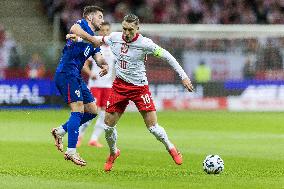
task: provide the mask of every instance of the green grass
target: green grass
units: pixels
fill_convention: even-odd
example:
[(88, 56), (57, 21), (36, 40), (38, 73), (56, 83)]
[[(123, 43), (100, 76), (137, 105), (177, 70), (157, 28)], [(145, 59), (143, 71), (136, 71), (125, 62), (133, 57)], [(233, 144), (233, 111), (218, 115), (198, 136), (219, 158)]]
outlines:
[[(126, 113), (121, 119), (118, 126), (118, 145), (121, 150), (121, 155), (118, 159), (113, 170), (109, 173), (103, 172), (103, 166), (108, 153), (108, 148), (99, 149), (88, 147), (86, 143), (93, 129), (89, 128), (82, 147), (78, 150), (84, 159), (88, 162), (87, 166), (82, 168), (64, 160), (63, 154), (55, 150), (50, 133), (51, 128), (63, 123), (68, 117), (68, 111), (0, 111), (0, 188), (77, 188), (119, 188), (123, 189), (132, 188), (138, 189), (143, 188), (152, 189), (193, 188), (276, 188), (284, 188), (284, 118), (283, 113), (261, 113), (203, 112), (158, 112), (159, 122), (166, 130), (171, 139), (183, 153), (184, 161), (183, 166), (176, 166), (164, 148), (147, 130), (144, 126), (142, 119), (138, 113)], [(207, 154), (219, 154), (225, 162), (225, 171), (220, 175), (206, 175), (202, 169), (202, 162)], [(103, 136), (101, 141), (106, 145)]]

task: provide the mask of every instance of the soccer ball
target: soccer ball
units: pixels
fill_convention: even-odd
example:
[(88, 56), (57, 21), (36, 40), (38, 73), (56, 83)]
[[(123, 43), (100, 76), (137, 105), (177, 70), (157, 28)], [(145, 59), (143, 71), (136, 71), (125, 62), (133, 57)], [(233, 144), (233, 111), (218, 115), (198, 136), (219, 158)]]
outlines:
[(224, 169), (224, 162), (220, 157), (219, 155), (208, 155), (203, 162), (203, 167), (204, 171), (208, 174), (217, 174), (221, 173)]

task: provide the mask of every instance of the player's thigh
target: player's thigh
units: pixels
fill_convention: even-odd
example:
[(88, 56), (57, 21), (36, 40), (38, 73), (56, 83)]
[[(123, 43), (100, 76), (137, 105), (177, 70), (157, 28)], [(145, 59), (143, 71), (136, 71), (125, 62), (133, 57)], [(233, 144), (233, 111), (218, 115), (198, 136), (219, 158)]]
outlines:
[(146, 111), (148, 112), (152, 111), (156, 111), (155, 105), (153, 100), (152, 97), (151, 93), (148, 86), (142, 86), (138, 88), (137, 87), (135, 95), (133, 95), (129, 96), (130, 100), (132, 100), (133, 101), (140, 112), (142, 111)]
[(80, 85), (82, 93), (82, 96), (84, 104), (90, 104), (95, 101), (95, 100), (91, 92), (84, 81), (82, 80), (84, 79), (80, 79)]
[(92, 102), (85, 104), (84, 105), (84, 112), (92, 113), (93, 114), (97, 114), (98, 112), (98, 108), (94, 100), (93, 102)]
[(145, 124), (148, 128), (156, 124), (157, 124), (157, 116), (156, 111), (140, 111), (140, 113), (142, 116)]
[(123, 113), (115, 112), (110, 112), (112, 113), (106, 112), (105, 113), (105, 121), (104, 119), (105, 124), (111, 127), (114, 127), (116, 125)]
[(109, 97), (106, 104), (106, 112), (111, 113), (116, 113), (114, 112), (120, 113), (122, 114), (125, 110), (127, 106), (129, 103), (129, 98), (125, 95), (117, 93), (116, 91), (112, 89)]
[(63, 97), (65, 102), (69, 104), (74, 102), (78, 102), (83, 101), (82, 91), (81, 86), (80, 80), (76, 77), (71, 75), (67, 75), (63, 73), (59, 73), (61, 74), (57, 74), (55, 78), (56, 86), (60, 93)]

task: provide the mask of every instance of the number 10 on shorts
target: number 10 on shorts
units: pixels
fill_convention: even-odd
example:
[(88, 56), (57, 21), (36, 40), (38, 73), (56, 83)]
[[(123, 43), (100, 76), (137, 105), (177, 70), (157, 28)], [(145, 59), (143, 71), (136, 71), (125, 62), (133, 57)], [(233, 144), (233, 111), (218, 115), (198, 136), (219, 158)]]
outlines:
[(146, 95), (141, 95), (142, 100), (143, 98), (144, 104), (149, 104), (151, 101), (149, 94), (144, 94)]

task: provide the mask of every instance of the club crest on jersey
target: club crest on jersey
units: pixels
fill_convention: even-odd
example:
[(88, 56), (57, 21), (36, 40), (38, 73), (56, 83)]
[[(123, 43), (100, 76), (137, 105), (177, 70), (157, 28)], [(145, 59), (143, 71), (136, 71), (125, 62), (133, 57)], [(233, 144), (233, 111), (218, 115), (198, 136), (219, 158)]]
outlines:
[(75, 94), (79, 97), (80, 97), (80, 91), (79, 90), (75, 90)]
[(124, 43), (121, 48), (121, 53), (122, 53), (126, 54), (128, 51), (129, 46), (125, 43)]

